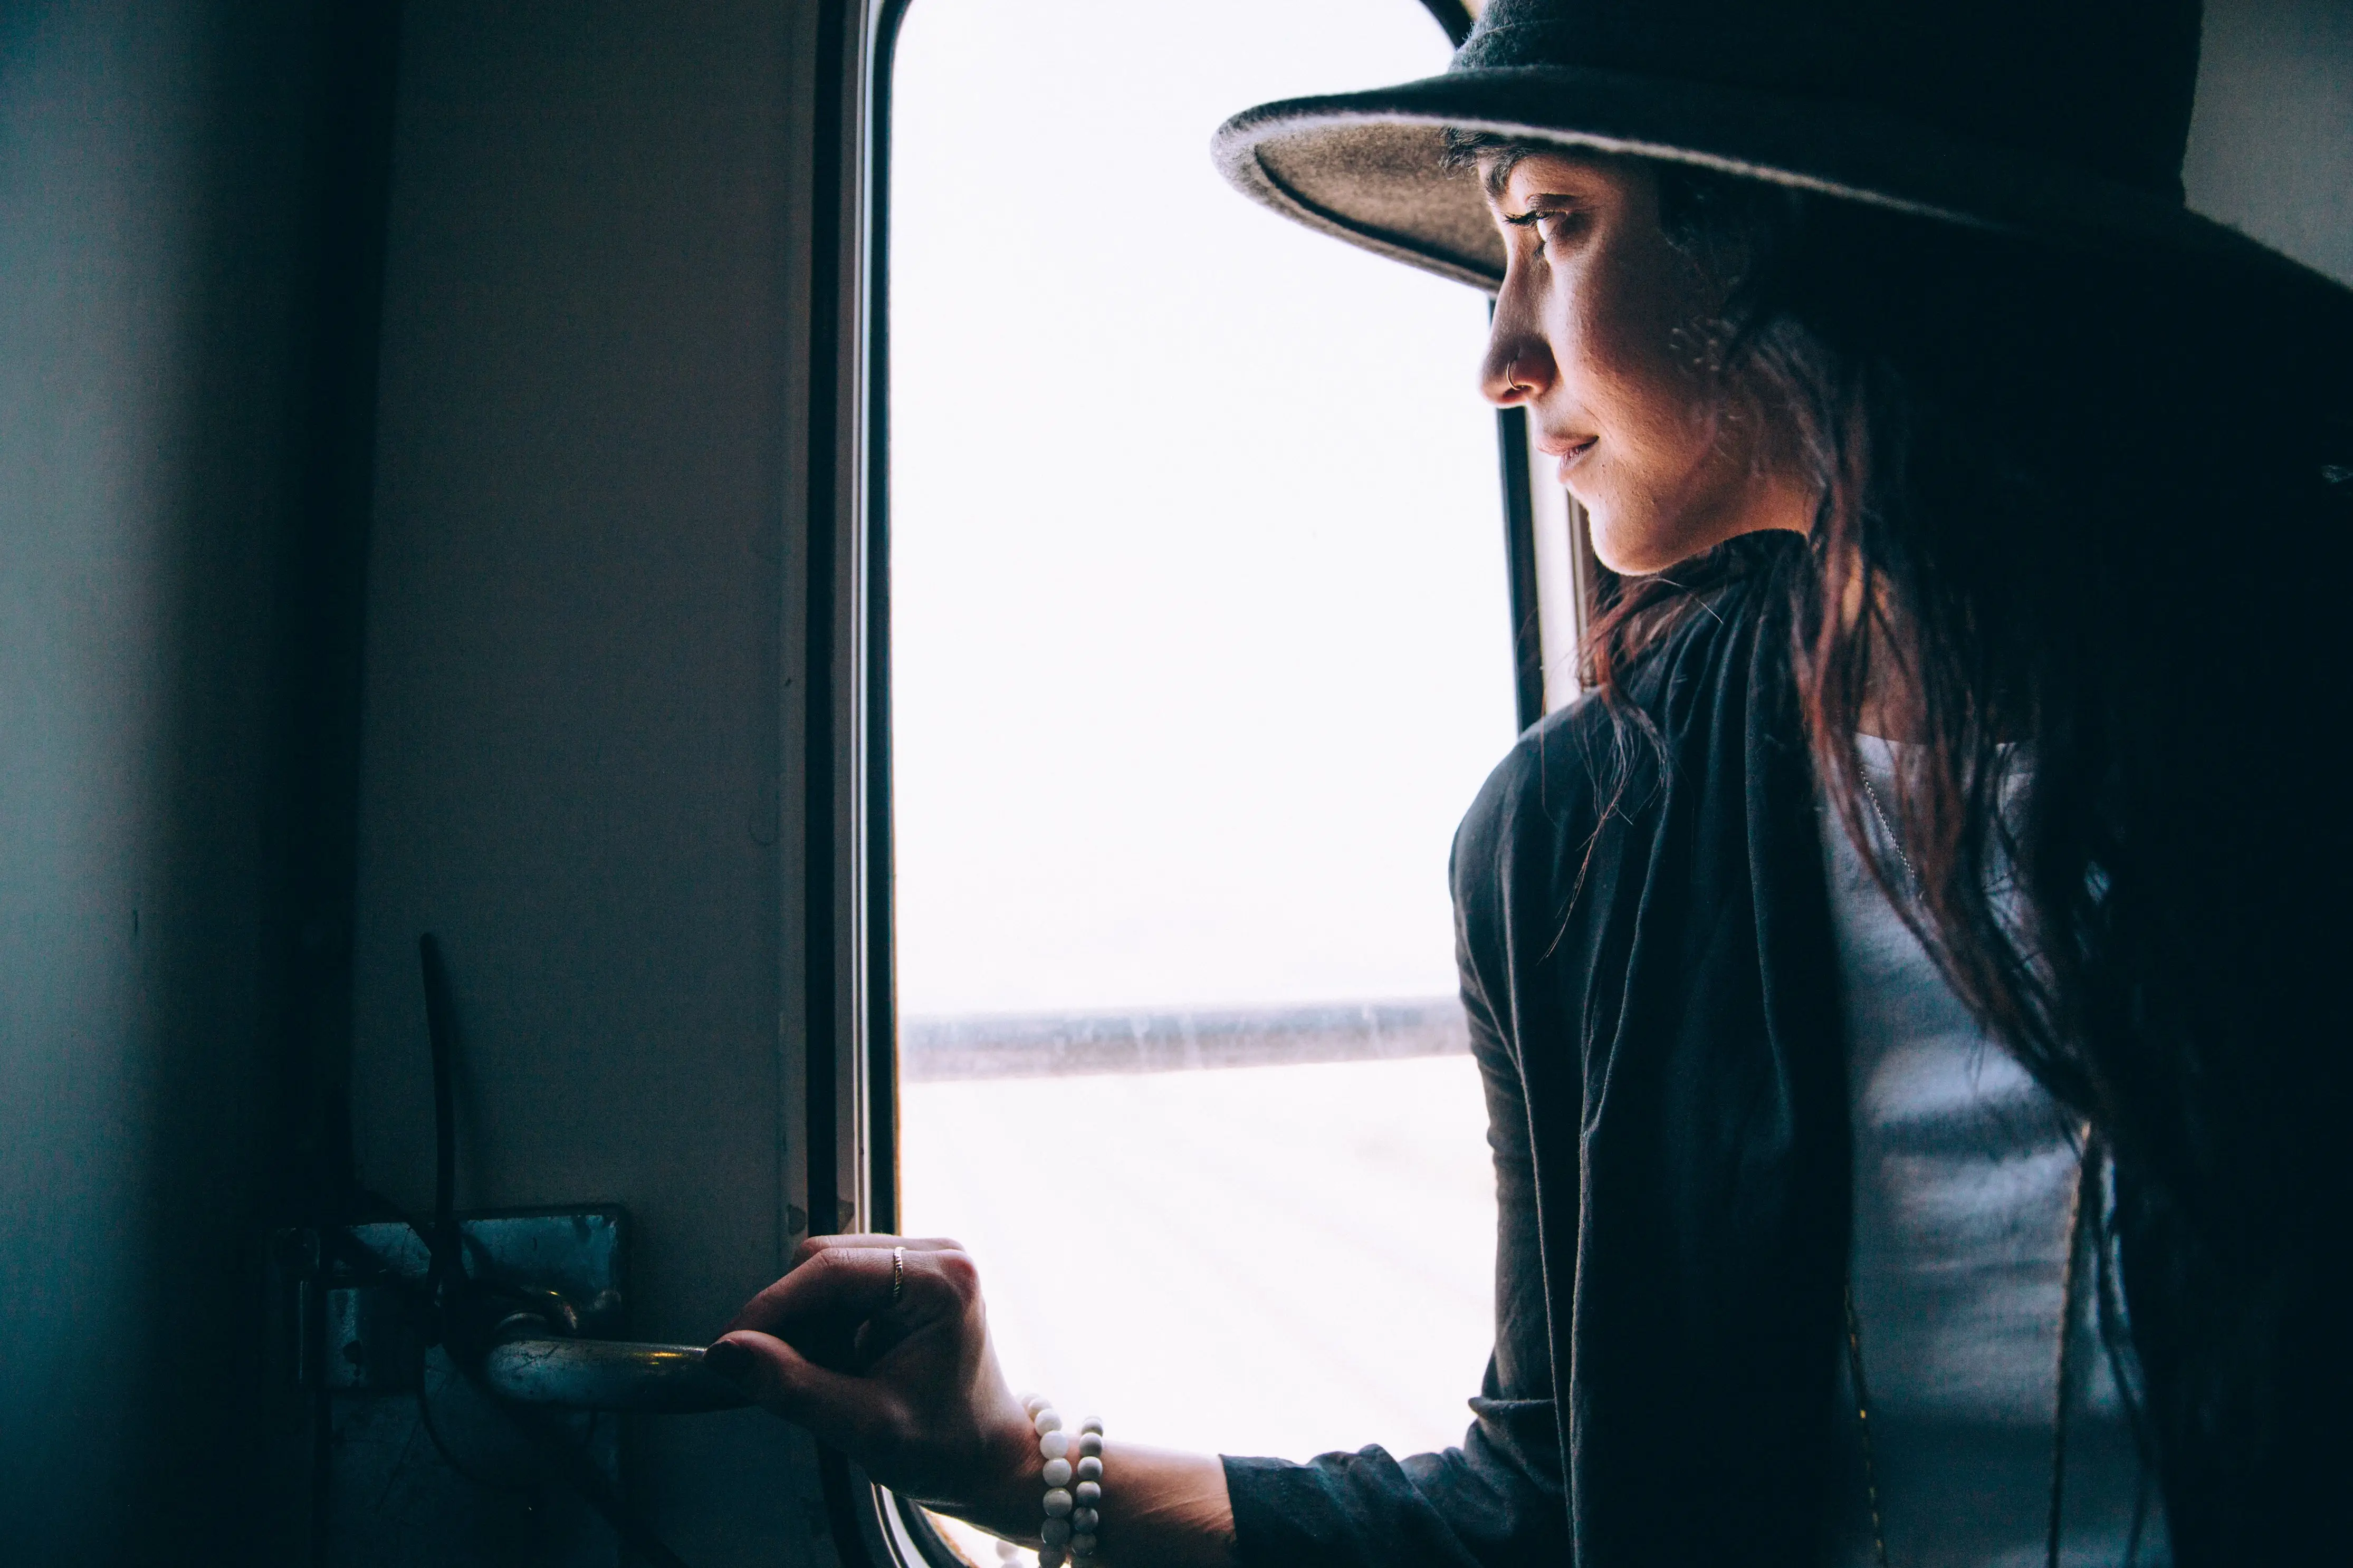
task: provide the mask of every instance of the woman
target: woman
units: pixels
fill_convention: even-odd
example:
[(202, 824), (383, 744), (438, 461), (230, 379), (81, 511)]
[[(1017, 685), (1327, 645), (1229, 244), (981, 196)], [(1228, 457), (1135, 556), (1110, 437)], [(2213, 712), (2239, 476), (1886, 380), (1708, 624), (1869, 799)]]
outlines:
[[(1097, 1540), (1116, 1564), (2210, 1562), (2315, 1560), (2336, 1543), (2329, 1436), (2353, 1390), (2343, 1339), (2347, 1009), (2335, 974), (2346, 843), (2334, 812), (2335, 603), (2348, 530), (2345, 292), (2180, 211), (2179, 176), (2199, 27), (2194, 4), (1947, 7), (1493, 0), (1446, 77), (1383, 91), (1253, 110), (1219, 132), (1229, 177), (1278, 210), (1363, 246), (1499, 290), (1483, 383), (1559, 464), (1612, 576), (1588, 649), (1593, 694), (1525, 735), (1465, 818), (1453, 858), (1463, 995), (1488, 1093), (1501, 1203), (1496, 1352), (1462, 1447), (1398, 1462), (1372, 1448), (1301, 1465), (1103, 1447)], [(824, 1237), (712, 1348), (712, 1363), (905, 1493), (1062, 1556), (1038, 1433), (994, 1365), (974, 1263), (952, 1243)]]

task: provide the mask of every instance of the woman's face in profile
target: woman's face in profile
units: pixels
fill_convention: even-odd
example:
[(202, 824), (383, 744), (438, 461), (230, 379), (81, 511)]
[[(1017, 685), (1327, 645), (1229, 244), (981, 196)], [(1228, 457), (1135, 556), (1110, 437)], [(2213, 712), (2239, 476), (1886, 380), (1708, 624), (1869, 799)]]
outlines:
[(1656, 177), (1640, 162), (1540, 153), (1518, 159), (1498, 183), (1494, 163), (1482, 166), (1509, 260), (1482, 371), (1482, 392), (1500, 406), (1525, 405), (1536, 450), (1558, 461), (1560, 480), (1588, 512), (1596, 555), (1619, 573), (1652, 574), (1742, 532), (1774, 527), (1806, 529), (1811, 499), (1765, 461), (1756, 417), (1728, 404), (1705, 344), (1722, 300), (1689, 258), (1670, 244), (1662, 225)]

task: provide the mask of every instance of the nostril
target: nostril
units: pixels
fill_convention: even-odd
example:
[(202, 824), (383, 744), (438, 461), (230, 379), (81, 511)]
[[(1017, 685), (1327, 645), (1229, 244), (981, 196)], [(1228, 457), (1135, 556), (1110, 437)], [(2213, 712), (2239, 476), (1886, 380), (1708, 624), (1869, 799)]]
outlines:
[(1530, 403), (1542, 395), (1550, 380), (1550, 363), (1545, 344), (1531, 333), (1498, 332), (1491, 338), (1489, 353), (1482, 370), (1481, 391), (1486, 399), (1499, 407), (1510, 407)]

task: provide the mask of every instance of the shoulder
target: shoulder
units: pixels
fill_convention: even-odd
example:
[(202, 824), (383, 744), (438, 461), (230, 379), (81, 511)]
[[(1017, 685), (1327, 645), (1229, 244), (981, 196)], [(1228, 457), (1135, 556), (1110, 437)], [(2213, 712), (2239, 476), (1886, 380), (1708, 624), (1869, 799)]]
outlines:
[(1785, 670), (1788, 627), (1779, 609), (1787, 601), (1768, 575), (1728, 582), (1690, 598), (1687, 610), (1623, 676), (1613, 698), (1588, 692), (1529, 729), (1493, 769), (1458, 827), (1453, 851), (1452, 885), (1459, 905), (1537, 892), (1556, 910), (1573, 898), (1596, 844), (1644, 837), (1657, 828), (1664, 795), (1680, 771), (1706, 766), (1715, 736), (1727, 726), (1743, 731), (1760, 662)]
[(1558, 939), (1577, 910), (1590, 910), (1597, 883), (1613, 883), (1619, 867), (1651, 836), (1661, 774), (1658, 747), (1637, 719), (1590, 693), (1527, 731), (1490, 775), (1456, 832), (1450, 866), (1458, 950), (1467, 988), (1474, 984), (1493, 1002), (1514, 990), (1526, 961), (1558, 952)]
[(1599, 823), (1605, 800), (1635, 756), (1628, 742), (1640, 742), (1627, 719), (1597, 694), (1587, 693), (1527, 730), (1490, 773), (1457, 829), (1454, 852), (1458, 889), (1465, 869), (1493, 866), (1500, 856)]

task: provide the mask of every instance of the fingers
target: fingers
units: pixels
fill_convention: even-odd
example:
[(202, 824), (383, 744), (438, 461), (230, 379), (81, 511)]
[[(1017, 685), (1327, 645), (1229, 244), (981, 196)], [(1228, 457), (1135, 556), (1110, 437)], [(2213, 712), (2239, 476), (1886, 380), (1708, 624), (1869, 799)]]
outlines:
[(809, 1429), (818, 1437), (847, 1451), (858, 1449), (862, 1432), (873, 1418), (875, 1389), (872, 1384), (828, 1370), (812, 1363), (778, 1338), (758, 1331), (732, 1331), (711, 1346), (705, 1356), (711, 1368), (745, 1390), (757, 1404)]
[(847, 1233), (807, 1237), (801, 1243), (795, 1255), (795, 1266), (818, 1252), (840, 1248), (859, 1249), (903, 1247), (908, 1253), (964, 1250), (961, 1242), (947, 1238), (906, 1237), (879, 1233)]
[(890, 1307), (895, 1259), (890, 1248), (837, 1246), (807, 1252), (788, 1273), (752, 1298), (728, 1325), (727, 1333), (744, 1328), (775, 1334), (797, 1322), (847, 1316), (867, 1317)]
[[(967, 1257), (942, 1247), (924, 1249), (890, 1238), (891, 1246), (856, 1245), (834, 1237), (839, 1243), (808, 1251), (792, 1271), (759, 1293), (739, 1311), (725, 1331), (750, 1330), (775, 1335), (808, 1323), (870, 1318), (895, 1309), (903, 1315), (919, 1317), (960, 1310), (974, 1289), (975, 1275)], [(903, 1268), (895, 1252), (904, 1247)]]

